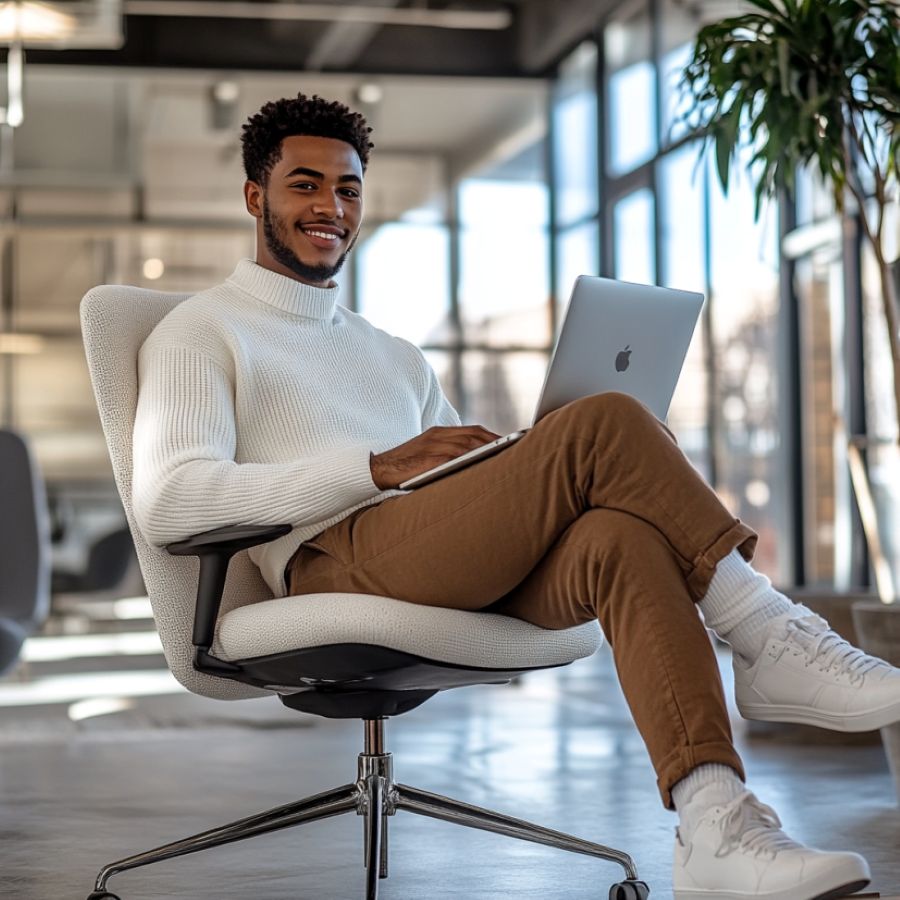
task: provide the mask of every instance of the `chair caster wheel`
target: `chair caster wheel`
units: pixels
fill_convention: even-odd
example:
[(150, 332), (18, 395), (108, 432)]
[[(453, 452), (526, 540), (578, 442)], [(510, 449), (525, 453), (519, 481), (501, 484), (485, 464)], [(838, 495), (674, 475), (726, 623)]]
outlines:
[(94, 891), (88, 896), (87, 900), (120, 900), (120, 898), (116, 895), (106, 891)]
[(609, 900), (646, 900), (650, 893), (648, 885), (644, 881), (628, 880), (623, 882), (612, 885), (609, 892)]

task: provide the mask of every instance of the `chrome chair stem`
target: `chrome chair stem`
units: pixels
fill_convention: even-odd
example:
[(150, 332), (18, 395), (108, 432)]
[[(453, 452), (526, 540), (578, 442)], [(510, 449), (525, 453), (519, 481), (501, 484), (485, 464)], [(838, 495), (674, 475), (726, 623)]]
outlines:
[(364, 817), (365, 833), (367, 885), (366, 890), (366, 900), (377, 900), (378, 886), (382, 865), (384, 861), (382, 854), (382, 830), (385, 816), (384, 809), (384, 795), (385, 779), (375, 774), (367, 777), (365, 788), (366, 810)]
[(615, 862), (624, 867), (627, 879), (637, 879), (637, 872), (632, 858), (624, 852), (486, 809), (397, 783), (394, 787), (396, 809), (403, 809), (419, 815), (440, 819), (463, 826), (479, 829)]

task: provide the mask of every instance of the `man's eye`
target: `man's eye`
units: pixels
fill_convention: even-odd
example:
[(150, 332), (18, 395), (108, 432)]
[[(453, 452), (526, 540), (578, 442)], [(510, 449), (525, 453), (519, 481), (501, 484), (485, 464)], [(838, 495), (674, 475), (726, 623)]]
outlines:
[(356, 199), (360, 197), (360, 193), (356, 190), (351, 188), (345, 188), (340, 191), (343, 195), (349, 198)]
[(291, 188), (294, 188), (308, 190), (316, 189), (316, 185), (308, 182), (301, 182), (299, 183), (295, 183), (290, 185)]

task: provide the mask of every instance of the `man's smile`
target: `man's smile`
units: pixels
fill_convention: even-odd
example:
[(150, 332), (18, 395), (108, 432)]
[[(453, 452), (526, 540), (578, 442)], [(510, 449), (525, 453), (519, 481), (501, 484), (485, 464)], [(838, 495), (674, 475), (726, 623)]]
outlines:
[(348, 234), (345, 230), (338, 227), (319, 223), (304, 225), (299, 226), (300, 230), (314, 246), (323, 249), (332, 249)]

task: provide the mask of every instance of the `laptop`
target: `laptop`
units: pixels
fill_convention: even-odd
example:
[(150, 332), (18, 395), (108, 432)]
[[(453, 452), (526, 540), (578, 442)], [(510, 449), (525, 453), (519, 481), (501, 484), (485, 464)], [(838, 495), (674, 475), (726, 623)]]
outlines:
[[(606, 391), (617, 391), (629, 394), (644, 403), (661, 421), (665, 420), (704, 300), (702, 294), (583, 275), (577, 278), (565, 314), (557, 343), (549, 364), (532, 422), (536, 423), (547, 414), (577, 399)], [(400, 484), (400, 489), (415, 489), (506, 449), (527, 433), (525, 428), (479, 447)]]

